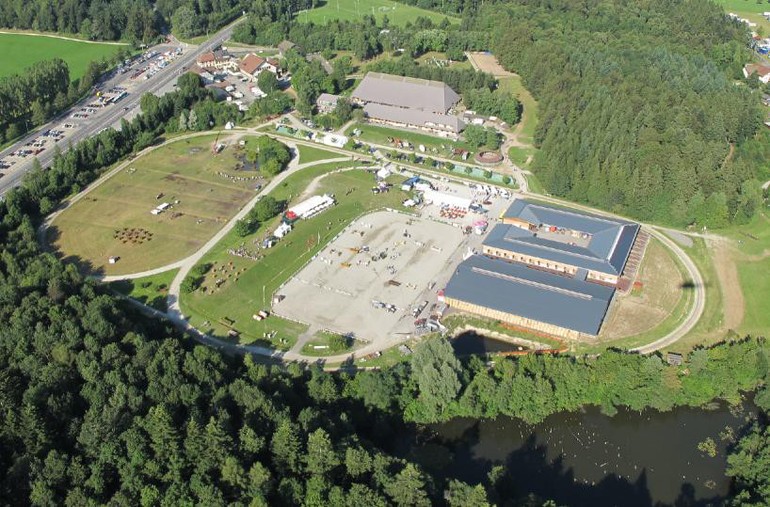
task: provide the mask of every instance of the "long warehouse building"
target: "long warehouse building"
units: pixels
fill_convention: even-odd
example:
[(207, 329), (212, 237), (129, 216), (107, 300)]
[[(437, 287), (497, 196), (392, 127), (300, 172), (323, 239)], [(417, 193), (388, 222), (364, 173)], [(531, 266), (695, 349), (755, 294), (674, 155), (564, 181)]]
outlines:
[(512, 263), (475, 254), (461, 263), (444, 291), (445, 301), (450, 307), (508, 323), (554, 335), (579, 338), (581, 334), (590, 335), (598, 334), (614, 292), (613, 288), (602, 285), (589, 283), (535, 269), (521, 264)]
[(450, 114), (450, 110), (461, 100), (460, 96), (443, 82), (373, 72), (369, 72), (351, 94), (352, 101), (363, 107), (365, 115), (369, 121), (398, 127), (419, 129), (444, 136), (456, 137), (464, 128), (465, 124), (460, 117)]
[(471, 256), (459, 265), (444, 292), (445, 300), (451, 307), (511, 324), (558, 336), (579, 339), (598, 335), (640, 228), (639, 224), (545, 205), (517, 199), (501, 217), (502, 223), (492, 229), (482, 244), (482, 255)]

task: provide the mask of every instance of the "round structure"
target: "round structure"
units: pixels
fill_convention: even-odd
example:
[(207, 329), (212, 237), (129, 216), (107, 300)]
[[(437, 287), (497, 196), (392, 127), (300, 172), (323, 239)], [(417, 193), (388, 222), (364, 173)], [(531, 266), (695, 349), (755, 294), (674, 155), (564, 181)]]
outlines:
[(484, 151), (477, 153), (474, 157), (475, 162), (480, 165), (485, 166), (493, 166), (498, 164), (503, 161), (503, 157), (500, 153), (493, 151)]

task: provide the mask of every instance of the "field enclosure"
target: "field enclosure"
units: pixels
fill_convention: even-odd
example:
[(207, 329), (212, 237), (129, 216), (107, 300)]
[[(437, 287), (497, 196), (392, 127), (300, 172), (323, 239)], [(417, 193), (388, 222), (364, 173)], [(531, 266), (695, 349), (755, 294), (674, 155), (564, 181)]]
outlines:
[[(256, 185), (264, 182), (256, 171), (235, 170), (240, 152), (235, 139), (225, 140), (231, 144), (217, 155), (212, 154), (213, 135), (169, 143), (136, 160), (85, 195), (55, 218), (49, 231), (49, 239), (64, 256), (79, 263), (85, 271), (101, 271), (110, 275), (132, 273), (157, 268), (181, 259), (197, 250), (227, 222), (255, 193)], [(156, 215), (151, 212), (165, 203), (170, 206)], [(109, 257), (120, 257), (116, 264), (108, 264)]]
[(115, 44), (106, 44), (85, 42), (41, 35), (14, 33), (0, 33), (0, 52), (3, 56), (3, 64), (0, 68), (0, 77), (19, 73), (32, 64), (39, 61), (55, 58), (60, 58), (66, 62), (70, 70), (70, 79), (80, 78), (84, 73), (89, 62), (112, 56), (123, 46)]
[(459, 19), (436, 12), (404, 4), (390, 0), (320, 0), (316, 8), (299, 12), (296, 19), (302, 22), (324, 23), (334, 20), (356, 20), (365, 15), (373, 15), (378, 21), (382, 21), (383, 17), (387, 16), (391, 24), (398, 25), (403, 25), (409, 22), (414, 22), (416, 18), (420, 16), (431, 19), (438, 23), (446, 17), (450, 22), (458, 23)]

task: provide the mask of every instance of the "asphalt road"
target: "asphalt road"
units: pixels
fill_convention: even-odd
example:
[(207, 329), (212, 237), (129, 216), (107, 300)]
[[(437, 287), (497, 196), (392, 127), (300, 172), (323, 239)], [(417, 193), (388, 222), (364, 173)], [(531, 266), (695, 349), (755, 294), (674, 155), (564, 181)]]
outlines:
[[(58, 144), (62, 152), (66, 152), (69, 146), (73, 146), (85, 139), (92, 137), (102, 130), (117, 124), (120, 120), (138, 107), (142, 95), (146, 93), (156, 93), (164, 89), (172, 89), (168, 85), (180, 76), (183, 67), (188, 67), (195, 63), (199, 55), (208, 51), (229, 39), (235, 26), (245, 18), (241, 18), (214, 34), (204, 43), (196, 47), (188, 46), (185, 52), (151, 78), (133, 87), (128, 96), (115, 105), (107, 107), (85, 120), (74, 120), (80, 125), (67, 138)], [(38, 138), (40, 132), (57, 127), (61, 122), (86, 104), (93, 101), (93, 96), (89, 96), (42, 127), (0, 153), (1, 160), (13, 152), (24, 147), (26, 143)], [(33, 168), (34, 156), (26, 159), (18, 162), (0, 178), (0, 197), (20, 183), (27, 172)], [(36, 157), (44, 168), (52, 162), (55, 155), (54, 144), (49, 143), (45, 150)], [(118, 75), (100, 83), (101, 89), (108, 89), (125, 82), (129, 78), (130, 72), (122, 75)], [(165, 44), (151, 49), (162, 51), (169, 46)], [(128, 112), (123, 108), (128, 108)]]

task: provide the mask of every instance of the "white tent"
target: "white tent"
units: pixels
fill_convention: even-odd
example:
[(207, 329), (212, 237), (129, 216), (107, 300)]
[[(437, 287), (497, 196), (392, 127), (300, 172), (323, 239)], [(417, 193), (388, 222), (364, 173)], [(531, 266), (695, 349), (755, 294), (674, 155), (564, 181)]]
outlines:
[(425, 202), (439, 206), (446, 206), (455, 207), (463, 209), (469, 209), (472, 201), (469, 199), (428, 189), (424, 191), (423, 195)]

